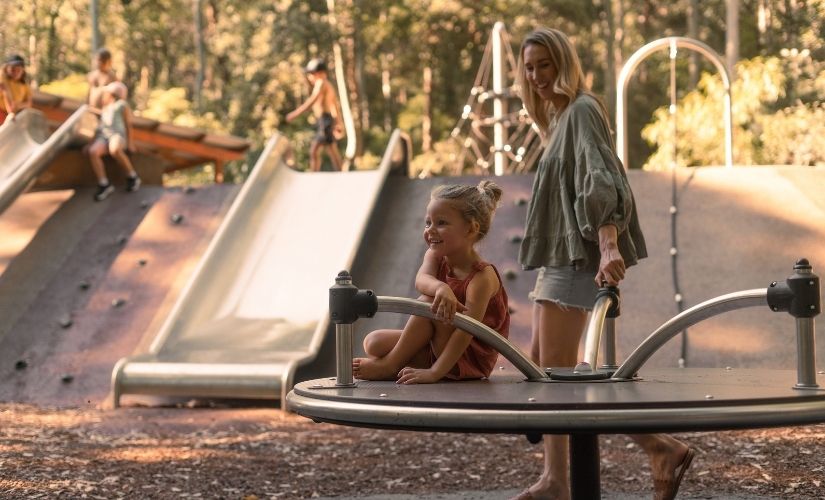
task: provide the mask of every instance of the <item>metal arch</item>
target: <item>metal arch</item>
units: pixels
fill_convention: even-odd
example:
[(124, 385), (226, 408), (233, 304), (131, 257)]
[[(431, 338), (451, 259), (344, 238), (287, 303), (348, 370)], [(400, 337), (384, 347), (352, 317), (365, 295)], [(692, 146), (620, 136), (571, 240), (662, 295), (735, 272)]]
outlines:
[(707, 45), (700, 41), (685, 37), (666, 37), (649, 43), (636, 51), (627, 61), (620, 72), (617, 83), (616, 110), (617, 154), (627, 170), (628, 166), (626, 123), (627, 119), (626, 104), (626, 87), (631, 75), (639, 64), (652, 53), (666, 48), (679, 47), (690, 49), (703, 55), (712, 62), (721, 75), (725, 91), (724, 102), (725, 146), (725, 164), (728, 168), (732, 167), (732, 125), (731, 84), (729, 74), (719, 54)]

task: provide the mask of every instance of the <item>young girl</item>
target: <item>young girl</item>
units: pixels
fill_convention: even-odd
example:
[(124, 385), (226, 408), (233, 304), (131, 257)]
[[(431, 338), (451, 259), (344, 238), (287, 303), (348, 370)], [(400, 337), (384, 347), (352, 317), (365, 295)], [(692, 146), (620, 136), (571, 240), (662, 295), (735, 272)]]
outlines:
[(17, 113), (26, 108), (32, 108), (32, 91), (28, 83), (25, 68), (25, 60), (20, 56), (15, 54), (9, 57), (5, 62), (0, 73), (0, 125), (4, 122), (8, 116)]
[(462, 185), (443, 185), (434, 189), (426, 211), (424, 239), (428, 247), (415, 281), (416, 289), (423, 295), (418, 299), (432, 303), (431, 309), (438, 317), (437, 321), (411, 315), (404, 330), (379, 330), (369, 333), (364, 341), (364, 350), (371, 357), (353, 359), (353, 372), (356, 378), (367, 380), (397, 380), (399, 384), (433, 383), (445, 378), (457, 380), (489, 377), (499, 354), (493, 349), (479, 342), (469, 334), (453, 327), (450, 323), (457, 311), (483, 322), (507, 339), (509, 332), (508, 299), (497, 270), (477, 253), (474, 245), (487, 234), (502, 192), (495, 183), (484, 180), (476, 186)]
[(137, 191), (140, 186), (141, 182), (129, 158), (126, 154), (126, 150), (134, 151), (134, 142), (132, 130), (132, 115), (128, 104), (125, 100), (127, 93), (127, 87), (122, 82), (112, 82), (102, 88), (102, 100), (103, 108), (93, 142), (89, 145), (87, 151), (89, 155), (93, 171), (98, 181), (98, 188), (94, 196), (95, 201), (101, 201), (105, 199), (113, 192), (114, 188), (107, 177), (102, 157), (107, 154), (111, 154), (127, 175), (126, 191)]

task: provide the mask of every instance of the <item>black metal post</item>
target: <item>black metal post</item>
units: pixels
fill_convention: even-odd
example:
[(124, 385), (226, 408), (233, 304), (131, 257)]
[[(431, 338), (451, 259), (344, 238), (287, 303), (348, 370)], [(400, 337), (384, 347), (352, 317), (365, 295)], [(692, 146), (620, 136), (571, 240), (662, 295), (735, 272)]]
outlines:
[(600, 455), (598, 439), (598, 434), (588, 433), (570, 434), (569, 452), (570, 456), (570, 473), (571, 499), (576, 500), (600, 500)]

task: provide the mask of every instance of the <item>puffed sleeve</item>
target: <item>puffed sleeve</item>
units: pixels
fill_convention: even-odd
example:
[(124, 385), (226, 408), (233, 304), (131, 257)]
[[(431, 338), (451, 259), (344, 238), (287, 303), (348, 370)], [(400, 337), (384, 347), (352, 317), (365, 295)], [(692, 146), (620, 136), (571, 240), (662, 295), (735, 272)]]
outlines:
[(585, 240), (598, 242), (598, 227), (609, 224), (615, 225), (619, 233), (626, 231), (633, 208), (631, 191), (620, 162), (610, 147), (605, 144), (600, 145), (587, 140), (579, 149), (575, 166), (575, 196), (574, 209), (580, 233)]

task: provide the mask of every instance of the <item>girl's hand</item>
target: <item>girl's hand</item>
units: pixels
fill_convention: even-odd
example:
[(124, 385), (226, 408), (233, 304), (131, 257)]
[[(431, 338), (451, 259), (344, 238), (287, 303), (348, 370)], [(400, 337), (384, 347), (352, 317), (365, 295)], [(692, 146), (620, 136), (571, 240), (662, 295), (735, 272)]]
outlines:
[(450, 323), (457, 312), (462, 312), (467, 309), (463, 304), (459, 303), (449, 286), (445, 283), (438, 287), (431, 306), (431, 310), (436, 316), (439, 321), (446, 323)]
[(617, 247), (614, 243), (613, 245), (605, 245), (601, 250), (601, 256), (599, 265), (599, 269), (596, 275), (595, 279), (597, 286), (602, 287), (605, 283), (610, 286), (617, 286), (620, 280), (624, 279), (625, 273), (625, 263)]
[(431, 369), (419, 369), (408, 367), (404, 367), (398, 374), (397, 384), (424, 384), (437, 382), (441, 377), (437, 376)]

